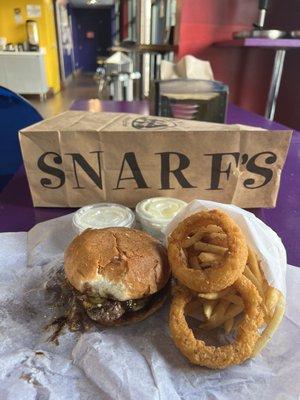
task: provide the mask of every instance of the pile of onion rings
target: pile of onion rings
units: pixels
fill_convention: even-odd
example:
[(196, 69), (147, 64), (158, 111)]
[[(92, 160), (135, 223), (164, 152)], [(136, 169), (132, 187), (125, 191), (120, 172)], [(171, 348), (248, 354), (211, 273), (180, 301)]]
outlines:
[[(280, 323), (284, 314), (285, 304), (283, 295), (276, 289), (270, 286), (265, 278), (256, 255), (247, 244), (245, 237), (240, 229), (230, 217), (218, 210), (197, 213), (182, 221), (169, 237), (168, 255), (173, 274), (176, 278), (177, 282), (174, 288), (169, 321), (172, 338), (179, 349), (192, 363), (214, 369), (218, 369), (238, 364), (258, 354), (267, 343)], [(198, 331), (213, 334), (221, 332), (227, 339), (231, 337), (231, 342), (218, 346), (206, 344), (205, 340), (196, 338), (193, 331), (187, 323), (186, 315), (201, 321), (198, 327)]]

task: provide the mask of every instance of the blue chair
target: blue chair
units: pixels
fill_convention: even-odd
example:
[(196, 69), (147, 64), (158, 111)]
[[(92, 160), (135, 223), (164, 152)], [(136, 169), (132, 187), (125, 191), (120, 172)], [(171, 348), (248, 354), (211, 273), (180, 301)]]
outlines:
[(23, 128), (37, 122), (41, 121), (43, 118), (38, 112), (26, 99), (4, 87), (0, 86), (0, 191), (3, 189), (15, 173), (22, 163), (22, 159), (18, 136), (18, 131)]

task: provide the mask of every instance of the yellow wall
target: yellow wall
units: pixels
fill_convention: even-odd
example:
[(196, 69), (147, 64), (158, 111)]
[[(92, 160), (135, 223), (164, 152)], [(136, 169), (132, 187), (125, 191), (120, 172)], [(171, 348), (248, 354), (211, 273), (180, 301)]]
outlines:
[[(46, 48), (46, 55), (45, 59), (46, 65), (46, 75), (49, 88), (53, 89), (56, 94), (60, 89), (60, 84), (59, 65), (55, 25), (54, 12), (52, 0), (0, 0), (0, 36), (3, 36), (7, 38), (7, 42), (16, 43), (25, 41), (27, 37), (25, 23), (27, 19), (35, 19), (38, 23), (40, 46)], [(26, 8), (26, 4), (35, 4), (41, 6), (41, 17), (35, 18), (27, 17)], [(18, 25), (15, 21), (14, 14), (14, 8), (20, 8), (23, 19), (22, 24)]]

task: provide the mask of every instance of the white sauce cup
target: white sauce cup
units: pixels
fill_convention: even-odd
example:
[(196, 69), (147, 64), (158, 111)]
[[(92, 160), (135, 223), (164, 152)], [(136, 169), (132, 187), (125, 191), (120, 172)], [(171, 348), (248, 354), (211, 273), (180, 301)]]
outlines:
[(130, 208), (118, 204), (112, 203), (98, 203), (96, 204), (88, 205), (83, 207), (76, 211), (74, 215), (72, 220), (74, 229), (77, 233), (81, 233), (83, 231), (88, 228), (93, 228), (122, 227), (126, 227), (130, 228), (135, 226), (135, 216), (133, 212)]
[(150, 234), (163, 242), (164, 236), (162, 231), (167, 225), (178, 213), (183, 208), (188, 204), (181, 200), (175, 198), (163, 197), (155, 197), (144, 200), (137, 204), (135, 209), (137, 218), (141, 224), (143, 229)]

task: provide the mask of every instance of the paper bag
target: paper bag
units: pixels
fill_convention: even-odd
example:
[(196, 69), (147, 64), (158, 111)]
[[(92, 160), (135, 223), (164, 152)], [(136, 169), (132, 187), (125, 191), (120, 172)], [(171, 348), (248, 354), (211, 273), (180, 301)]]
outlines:
[(77, 207), (91, 203), (106, 201), (120, 203), (132, 207), (145, 198), (156, 196), (167, 196), (189, 201), (195, 198), (233, 204), (246, 208), (257, 207), (275, 207), (281, 173), (286, 157), (291, 135), (291, 131), (266, 131), (243, 126), (218, 124), (129, 114), (111, 113), (93, 113), (77, 111), (69, 111), (24, 129), (19, 133), (23, 157), (34, 205), (48, 207)]

